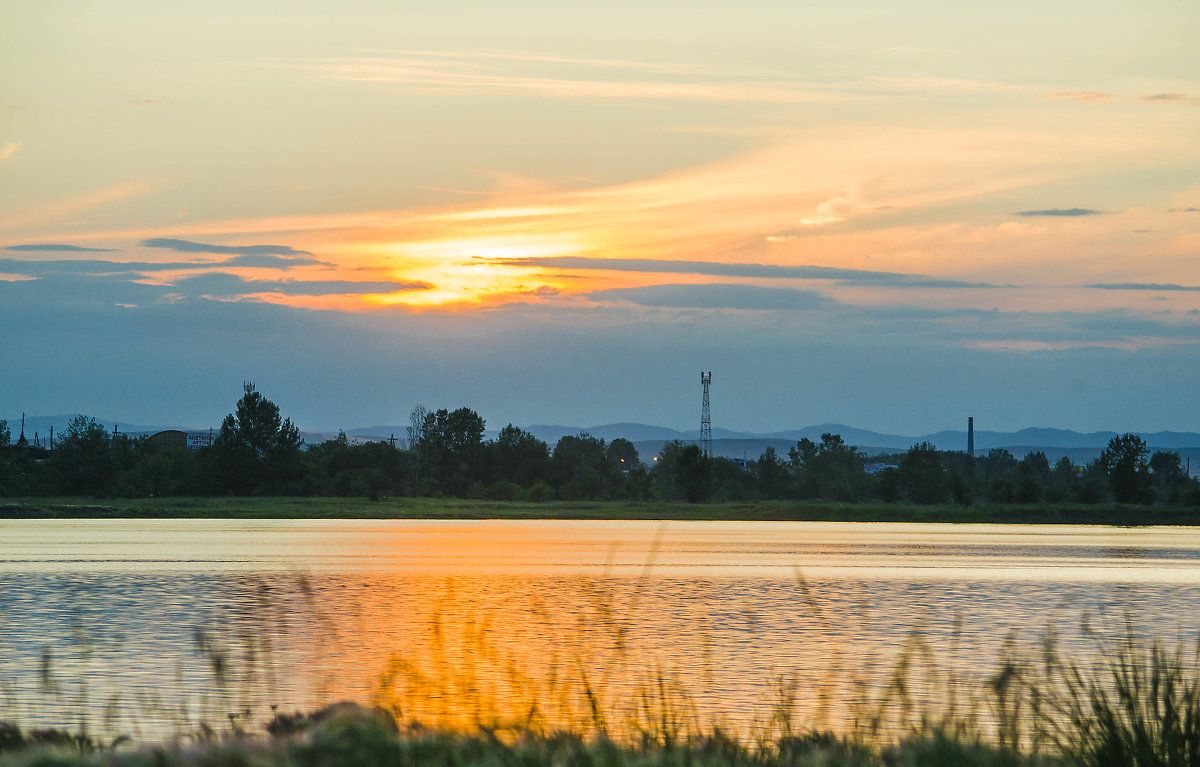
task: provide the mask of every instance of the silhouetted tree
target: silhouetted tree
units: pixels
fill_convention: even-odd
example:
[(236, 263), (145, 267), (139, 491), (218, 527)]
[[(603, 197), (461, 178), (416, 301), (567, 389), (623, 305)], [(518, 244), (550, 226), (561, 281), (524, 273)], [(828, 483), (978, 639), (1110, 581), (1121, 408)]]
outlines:
[(697, 503), (707, 500), (711, 492), (711, 461), (703, 453), (697, 445), (691, 444), (685, 446), (676, 453), (675, 476), (684, 499), (690, 503)]
[(863, 459), (855, 447), (846, 445), (840, 435), (825, 433), (816, 449), (816, 453), (805, 460), (804, 467), (818, 489), (819, 495), (841, 501), (857, 501), (865, 483), (865, 475), (863, 469)]
[(741, 465), (730, 459), (721, 457), (715, 457), (710, 460), (711, 475), (713, 486), (713, 499), (719, 501), (738, 501), (747, 499), (752, 497), (755, 480), (754, 476)]
[(877, 476), (878, 480), (877, 488), (877, 492), (879, 499), (887, 503), (895, 503), (900, 499), (902, 490), (901, 476), (897, 468), (889, 466), (881, 471)]
[(1158, 493), (1169, 503), (1175, 504), (1182, 501), (1187, 483), (1187, 478), (1178, 453), (1165, 451), (1157, 451), (1149, 458), (1149, 468), (1151, 472), (1153, 485)]
[(501, 431), (492, 445), (494, 474), (493, 481), (508, 481), (523, 487), (528, 487), (538, 480), (547, 478), (550, 461), (550, 451), (547, 444), (530, 433), (508, 423)]
[(1054, 466), (1047, 481), (1045, 492), (1047, 501), (1060, 502), (1070, 497), (1078, 480), (1078, 473), (1077, 469), (1068, 457), (1064, 456)]
[(420, 493), (421, 455), (420, 447), (424, 437), (424, 425), (429, 412), (423, 404), (419, 404), (410, 411), (409, 424), (406, 429), (408, 437), (408, 448), (414, 457), (412, 483), (412, 495), (416, 495)]
[(1115, 500), (1122, 503), (1149, 503), (1154, 499), (1147, 457), (1149, 451), (1144, 441), (1139, 436), (1127, 433), (1111, 439), (1101, 456), (1100, 460), (1106, 474)]
[(443, 409), (427, 414), (422, 425), (422, 433), (418, 448), (418, 454), (423, 469), (443, 493), (462, 496), (466, 494), (477, 480), (479, 473), (485, 422), (474, 410), (463, 407), (451, 412)]
[(258, 458), (266, 460), (278, 455), (298, 450), (302, 443), (298, 429), (290, 420), (281, 418), (279, 407), (254, 389), (253, 384), (246, 384), (244, 396), (237, 403), (235, 413), (227, 415), (223, 421), (218, 440), (254, 451)]
[(300, 457), (299, 452), (303, 443), (297, 427), (288, 419), (281, 418), (279, 407), (256, 390), (253, 384), (246, 384), (244, 396), (239, 400), (233, 413), (226, 416), (213, 446), (227, 489), (237, 493), (274, 492), (299, 492)]
[(990, 484), (992, 480), (1005, 477), (1015, 471), (1018, 464), (1017, 460), (1006, 450), (998, 448), (992, 448), (987, 455), (976, 459), (976, 465), (977, 473), (982, 473), (982, 479), (985, 484)]
[(910, 500), (922, 504), (934, 504), (944, 499), (947, 488), (947, 477), (935, 446), (927, 441), (913, 446), (900, 460), (899, 470), (901, 484), (905, 489)]
[(616, 438), (608, 446), (608, 456), (614, 467), (623, 472), (628, 472), (640, 465), (639, 455), (633, 443), (623, 438)]
[(594, 499), (609, 497), (617, 480), (617, 471), (611, 464), (605, 442), (586, 433), (563, 436), (555, 446), (552, 456), (554, 483), (560, 497), (571, 500)]
[(72, 419), (66, 429), (56, 439), (55, 449), (51, 453), (51, 468), (56, 474), (62, 490), (69, 493), (101, 494), (107, 492), (114, 473), (114, 465), (109, 448), (109, 436), (104, 427), (93, 418), (80, 415)]
[(788, 455), (788, 465), (793, 476), (793, 496), (801, 498), (811, 498), (818, 497), (822, 491), (819, 479), (815, 471), (809, 471), (817, 457), (819, 450), (818, 446), (810, 439), (806, 437), (798, 441), (796, 445), (789, 448)]
[(789, 474), (786, 464), (780, 459), (773, 446), (768, 446), (760, 456), (753, 464), (752, 470), (757, 480), (760, 496), (769, 499), (783, 499), (788, 494)]

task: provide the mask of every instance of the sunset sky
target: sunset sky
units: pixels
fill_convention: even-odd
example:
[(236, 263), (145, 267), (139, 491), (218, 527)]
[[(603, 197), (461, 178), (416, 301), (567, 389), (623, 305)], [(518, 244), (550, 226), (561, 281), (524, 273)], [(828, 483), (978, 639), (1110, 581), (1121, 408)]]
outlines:
[(1084, 430), (1200, 430), (1200, 5), (1191, 0), (1131, 2), (599, 2), (224, 2), (0, 0), (0, 323), (4, 352), (0, 418), (78, 412), (139, 423), (202, 427), (220, 423), (249, 379), (306, 430), (404, 423), (412, 406), (476, 408), (490, 426), (638, 422), (695, 430), (700, 408), (699, 370), (713, 370), (713, 426), (763, 432), (831, 422), (912, 435), (966, 424), (1000, 431), (1035, 425)]

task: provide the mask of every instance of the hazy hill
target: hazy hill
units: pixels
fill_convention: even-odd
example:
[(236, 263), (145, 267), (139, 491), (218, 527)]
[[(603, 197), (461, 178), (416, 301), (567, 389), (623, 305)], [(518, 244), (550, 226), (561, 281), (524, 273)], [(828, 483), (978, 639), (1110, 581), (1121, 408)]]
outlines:
[[(901, 452), (920, 442), (929, 442), (942, 450), (966, 450), (967, 438), (966, 430), (947, 430), (914, 436), (883, 433), (835, 423), (826, 423), (802, 428), (760, 433), (713, 428), (713, 452), (722, 457), (756, 459), (770, 445), (784, 458), (789, 448), (805, 437), (819, 443), (822, 433), (840, 434), (848, 444), (856, 446), (867, 455)], [(977, 454), (996, 448), (1005, 449), (1018, 458), (1038, 449), (1053, 462), (1064, 456), (1081, 465), (1093, 460), (1117, 433), (1110, 431), (1084, 433), (1062, 429), (1031, 427), (1011, 432), (977, 430), (974, 435)], [(671, 440), (694, 442), (699, 438), (698, 430), (683, 431), (640, 423), (614, 423), (581, 427), (577, 426), (536, 424), (523, 428), (552, 447), (564, 436), (586, 433), (609, 442), (624, 437), (634, 443), (643, 459), (648, 462)], [(1175, 450), (1200, 471), (1200, 433), (1161, 431), (1137, 434), (1154, 450)], [(47, 440), (52, 426), (57, 436), (65, 430), (75, 414), (50, 416), (27, 416), (25, 426), (26, 438)], [(376, 425), (345, 430), (352, 442), (383, 440), (395, 435), (399, 445), (405, 445), (407, 425)], [(129, 435), (148, 434), (172, 428), (196, 432), (207, 431), (208, 426), (196, 428), (139, 424), (96, 418), (110, 432), (115, 425), (120, 433)], [(308, 445), (336, 437), (336, 432), (304, 431), (300, 433)], [(19, 432), (20, 417), (7, 419), (15, 440)], [(499, 429), (488, 429), (485, 437), (494, 439)]]
[[(25, 435), (31, 442), (36, 434), (47, 440), (52, 427), (56, 436), (66, 430), (71, 421), (80, 414), (65, 414), (48, 416), (25, 416)], [(95, 418), (96, 422), (112, 433), (115, 425), (119, 433), (130, 435), (151, 434), (168, 429), (181, 429), (187, 431), (199, 431), (199, 429), (189, 429), (177, 426), (162, 426), (138, 424), (99, 418)], [(13, 440), (18, 438), (21, 426), (21, 417), (19, 413), (14, 417), (6, 418)]]

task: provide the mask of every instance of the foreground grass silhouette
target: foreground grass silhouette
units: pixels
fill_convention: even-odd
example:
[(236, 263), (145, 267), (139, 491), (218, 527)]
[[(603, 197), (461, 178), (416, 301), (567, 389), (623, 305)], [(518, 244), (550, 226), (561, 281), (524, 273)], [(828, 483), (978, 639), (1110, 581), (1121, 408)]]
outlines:
[(1200, 642), (1188, 651), (1139, 641), (1131, 633), (1085, 666), (1061, 659), (1049, 641), (1036, 656), (1007, 652), (979, 700), (915, 702), (908, 698), (903, 662), (890, 686), (844, 731), (805, 729), (786, 701), (779, 702), (762, 728), (736, 737), (691, 718), (686, 696), (662, 678), (648, 679), (631, 702), (634, 715), (621, 729), (611, 728), (594, 700), (593, 717), (574, 729), (551, 728), (519, 712), (495, 711), (460, 729), (429, 729), (402, 719), (404, 708), (417, 701), (392, 698), (386, 707), (339, 703), (309, 714), (276, 715), (261, 733), (248, 733), (233, 720), (225, 733), (206, 727), (166, 745), (136, 745), (122, 738), (106, 744), (84, 734), (51, 729), (27, 732), (0, 722), (0, 767), (157, 767), (227, 765), (274, 767), (494, 766), (499, 767), (650, 767), (819, 767), (976, 765), (1114, 767), (1124, 765), (1178, 767), (1200, 764)]
[(0, 755), (3, 767), (208, 767), (212, 765), (243, 765), (247, 767), (388, 767), (395, 764), (416, 767), (521, 766), (560, 765), (573, 767), (639, 765), (735, 767), (889, 765), (1016, 765), (1069, 764), (1064, 760), (1015, 754), (1002, 748), (945, 737), (914, 737), (880, 750), (830, 735), (809, 734), (751, 746), (717, 732), (672, 744), (650, 740), (632, 745), (603, 738), (585, 739), (574, 733), (540, 734), (526, 731), (504, 739), (492, 732), (459, 733), (399, 728), (386, 711), (341, 703), (307, 717), (297, 717), (267, 738), (232, 737), (172, 746), (125, 750), (88, 751), (89, 744), (54, 738), (44, 733), (26, 746), (18, 734), (9, 733), (8, 750)]

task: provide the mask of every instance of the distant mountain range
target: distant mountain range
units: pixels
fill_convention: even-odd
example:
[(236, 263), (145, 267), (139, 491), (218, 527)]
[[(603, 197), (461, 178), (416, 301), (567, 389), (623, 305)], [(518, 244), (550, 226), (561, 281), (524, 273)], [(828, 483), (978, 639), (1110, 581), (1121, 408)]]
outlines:
[[(791, 445), (804, 438), (819, 442), (823, 433), (840, 434), (848, 444), (879, 451), (903, 451), (920, 442), (929, 442), (942, 450), (967, 450), (967, 432), (948, 430), (917, 436), (909, 436), (881, 433), (840, 424), (827, 423), (798, 429), (765, 433), (743, 432), (713, 428), (714, 447), (717, 441), (781, 441)], [(977, 451), (1011, 447), (1104, 448), (1111, 439), (1119, 435), (1115, 432), (1082, 433), (1070, 430), (1043, 428), (1026, 428), (1015, 432), (975, 431), (975, 446)], [(582, 428), (550, 425), (535, 425), (526, 427), (527, 431), (553, 445), (563, 436), (584, 432), (607, 440), (622, 437), (634, 442), (660, 440), (696, 441), (699, 437), (699, 430), (679, 431), (651, 425), (622, 423)], [(1200, 433), (1163, 431), (1137, 434), (1151, 447), (1159, 449), (1200, 448)]]
[[(967, 448), (967, 431), (947, 430), (916, 436), (882, 433), (839, 424), (828, 423), (797, 429), (765, 433), (735, 431), (721, 428), (713, 428), (714, 454), (732, 458), (757, 458), (769, 445), (785, 456), (789, 447), (805, 437), (819, 443), (822, 433), (840, 434), (844, 440), (869, 455), (900, 452), (920, 442), (930, 442), (939, 449), (963, 451)], [(976, 454), (995, 448), (1005, 449), (1017, 457), (1040, 449), (1053, 461), (1066, 456), (1079, 465), (1095, 458), (1117, 433), (1109, 431), (1082, 433), (1070, 430), (1034, 427), (1011, 432), (975, 431)], [(619, 438), (631, 440), (644, 458), (656, 455), (665, 443), (675, 439), (693, 443), (699, 439), (699, 430), (684, 431), (638, 423), (616, 423), (584, 427), (537, 424), (522, 428), (553, 447), (563, 436), (585, 433), (607, 441)], [(1161, 431), (1137, 433), (1151, 449), (1177, 451), (1184, 458), (1196, 457), (1196, 469), (1200, 472), (1200, 433)], [(32, 441), (36, 433), (43, 441), (48, 438), (51, 427), (59, 435), (76, 415), (26, 417), (25, 434)], [(408, 426), (379, 425), (346, 430), (353, 442), (385, 440), (393, 436), (403, 445)], [(110, 432), (115, 426), (119, 432), (128, 435), (149, 434), (172, 428), (195, 432), (208, 431), (209, 427), (195, 428), (135, 424), (97, 419)], [(315, 444), (335, 437), (336, 433), (307, 431), (301, 433), (308, 444)], [(15, 440), (20, 426), (20, 416), (7, 419)], [(494, 437), (499, 430), (488, 430), (487, 437)]]

